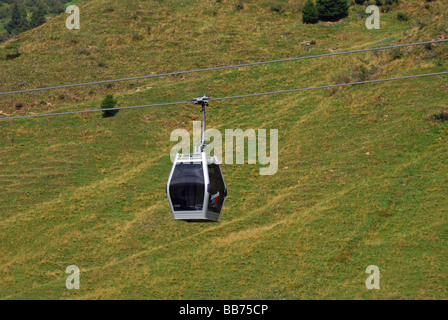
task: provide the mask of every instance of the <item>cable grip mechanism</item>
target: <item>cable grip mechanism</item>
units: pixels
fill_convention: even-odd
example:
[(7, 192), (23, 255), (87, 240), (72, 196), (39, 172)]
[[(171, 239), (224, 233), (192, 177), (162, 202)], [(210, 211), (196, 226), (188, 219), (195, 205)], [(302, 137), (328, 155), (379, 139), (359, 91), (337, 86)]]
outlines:
[(202, 138), (199, 146), (197, 150), (195, 150), (195, 153), (202, 153), (205, 147), (205, 142), (206, 122), (206, 115), (205, 106), (209, 106), (209, 101), (210, 97), (206, 95), (203, 95), (205, 96), (195, 98), (191, 101), (195, 103), (193, 104), (201, 105), (202, 107), (201, 111), (203, 119), (202, 124)]

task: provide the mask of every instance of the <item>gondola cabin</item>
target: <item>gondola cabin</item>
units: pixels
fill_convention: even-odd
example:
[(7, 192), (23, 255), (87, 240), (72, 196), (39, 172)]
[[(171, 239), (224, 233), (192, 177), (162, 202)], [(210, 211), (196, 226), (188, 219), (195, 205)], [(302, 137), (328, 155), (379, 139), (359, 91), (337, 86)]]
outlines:
[(171, 208), (174, 220), (195, 221), (219, 221), (220, 216), (227, 192), (221, 169), (216, 157), (209, 156), (204, 152), (193, 154), (177, 154), (167, 183), (166, 191)]

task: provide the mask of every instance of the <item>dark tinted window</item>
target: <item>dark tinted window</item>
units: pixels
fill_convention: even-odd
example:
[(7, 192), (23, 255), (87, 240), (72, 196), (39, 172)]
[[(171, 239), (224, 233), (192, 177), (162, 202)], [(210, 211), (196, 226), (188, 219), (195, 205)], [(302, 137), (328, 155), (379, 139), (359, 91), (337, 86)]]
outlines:
[(169, 188), (170, 197), (175, 211), (203, 210), (203, 205), (205, 189), (202, 164), (189, 164), (179, 163), (175, 167)]
[(211, 192), (208, 204), (208, 209), (218, 213), (221, 212), (224, 200), (224, 183), (220, 168), (217, 164), (212, 164), (208, 165), (208, 169), (209, 173), (210, 183), (212, 187), (212, 192)]

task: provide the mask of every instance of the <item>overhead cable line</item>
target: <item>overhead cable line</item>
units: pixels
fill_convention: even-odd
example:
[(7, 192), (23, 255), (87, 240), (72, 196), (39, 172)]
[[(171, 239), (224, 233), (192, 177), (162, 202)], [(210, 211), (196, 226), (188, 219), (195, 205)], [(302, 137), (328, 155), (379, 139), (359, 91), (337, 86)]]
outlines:
[(225, 66), (191, 70), (149, 75), (124, 78), (89, 82), (56, 86), (19, 90), (4, 92), (0, 92), (0, 96), (13, 94), (34, 92), (39, 91), (58, 89), (76, 87), (91, 85), (102, 84), (135, 80), (145, 79), (169, 76), (208, 71), (219, 70), (267, 64), (301, 60), (310, 59), (333, 56), (365, 52), (375, 51), (398, 48), (439, 43), (448, 42), (448, 39), (444, 39), (440, 40), (437, 40), (413, 43), (372, 48), (347, 51), (298, 57), (250, 63), (238, 64)]
[[(313, 90), (332, 88), (355, 85), (393, 81), (426, 77), (442, 75), (448, 74), (448, 72), (439, 72), (435, 73), (423, 74), (415, 75), (398, 77), (354, 82), (337, 84), (320, 86), (303, 88), (284, 90), (268, 92), (248, 94), (233, 96), (213, 98), (210, 98), (209, 101), (216, 101), (249, 97), (269, 95)], [(33, 115), (6, 117), (0, 118), (0, 120), (8, 120), (41, 117), (46, 117), (64, 115), (109, 111), (114, 110), (120, 110), (142, 108), (150, 107), (167, 106), (183, 104), (194, 102), (194, 100), (187, 101), (153, 104), (136, 106), (130, 106), (113, 108), (103, 109), (84, 110), (64, 112)]]

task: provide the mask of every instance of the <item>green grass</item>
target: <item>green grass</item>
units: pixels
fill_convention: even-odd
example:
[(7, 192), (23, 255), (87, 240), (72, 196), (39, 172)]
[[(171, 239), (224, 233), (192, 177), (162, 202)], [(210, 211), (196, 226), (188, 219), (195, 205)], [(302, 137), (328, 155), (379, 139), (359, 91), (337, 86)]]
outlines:
[(72, 0), (74, 1), (70, 1), (66, 3), (65, 4), (66, 8), (67, 7), (71, 5), (79, 5), (77, 4), (81, 3), (82, 0)]
[[(279, 129), (279, 170), (274, 176), (259, 176), (258, 165), (222, 165), (229, 193), (219, 224), (191, 224), (173, 221), (164, 190), (171, 165), (168, 154), (175, 143), (168, 141), (174, 128), (192, 129), (192, 120), (201, 120), (199, 110), (193, 105), (120, 111), (114, 118), (102, 119), (101, 113), (0, 122), (0, 273), (0, 297), (4, 299), (352, 299), (447, 299), (447, 185), (448, 124), (428, 119), (446, 105), (446, 76), (345, 88), (213, 102), (208, 111), (210, 128)], [(104, 1), (81, 2), (81, 31), (65, 30), (63, 17), (55, 18), (40, 29), (40, 39), (33, 29), (14, 40), (23, 54), (15, 60), (0, 60), (1, 91), (190, 69), (370, 47), (432, 39), (443, 30), (447, 6), (441, 1), (433, 2), (431, 13), (419, 14), (424, 1), (412, 1), (396, 9), (410, 14), (409, 22), (396, 21), (396, 10), (383, 15), (382, 30), (369, 31), (355, 13), (338, 25), (302, 25), (299, 13), (285, 4), (285, 14), (273, 13), (267, 4), (249, 1), (243, 10), (235, 11), (231, 3), (209, 6), (208, 1)], [(0, 97), (2, 116), (97, 108), (107, 92), (119, 98), (119, 106), (178, 101), (206, 94), (216, 97), (329, 84), (341, 80), (358, 81), (362, 67), (373, 72), (371, 78), (377, 78), (443, 71), (447, 55), (443, 44), (430, 51), (421, 47), (403, 51), (398, 60), (390, 51), (352, 55), (166, 78), (62, 90)], [(70, 291), (65, 288), (65, 268), (73, 263), (81, 269), (81, 289)], [(373, 263), (381, 270), (381, 290), (367, 290), (365, 268)], [(135, 31), (144, 36), (140, 42), (132, 39)], [(428, 20), (422, 29), (413, 25)], [(206, 19), (198, 19), (195, 12), (201, 12)], [(14, 110), (17, 103), (25, 105), (21, 110)], [(302, 42), (316, 40), (316, 46)], [(88, 48), (89, 56), (79, 52)]]

